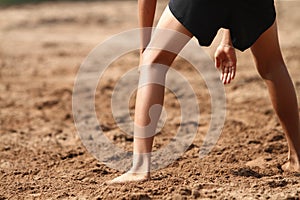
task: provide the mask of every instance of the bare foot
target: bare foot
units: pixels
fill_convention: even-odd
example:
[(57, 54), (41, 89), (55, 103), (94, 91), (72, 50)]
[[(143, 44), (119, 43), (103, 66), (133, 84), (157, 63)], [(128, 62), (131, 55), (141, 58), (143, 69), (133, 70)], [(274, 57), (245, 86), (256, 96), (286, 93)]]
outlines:
[(292, 172), (299, 172), (300, 174), (300, 166), (299, 162), (292, 162), (290, 159), (288, 162), (283, 165), (281, 166), (283, 167), (281, 167), (283, 171)]
[(120, 184), (130, 182), (137, 182), (150, 180), (150, 163), (151, 153), (143, 153), (139, 154), (135, 153), (133, 156), (133, 166), (129, 171), (122, 175), (113, 179), (113, 180), (106, 182), (108, 184)]
[(150, 180), (150, 173), (134, 173), (129, 171), (129, 172), (126, 173), (120, 176), (115, 178), (112, 180), (107, 182), (107, 184), (119, 184), (131, 182), (137, 182)]

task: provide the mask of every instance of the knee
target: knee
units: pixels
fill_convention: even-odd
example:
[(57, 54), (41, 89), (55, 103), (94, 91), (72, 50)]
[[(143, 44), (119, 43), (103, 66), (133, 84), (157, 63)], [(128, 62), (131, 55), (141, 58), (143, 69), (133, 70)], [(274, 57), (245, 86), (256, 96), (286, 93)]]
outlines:
[(142, 60), (141, 64), (144, 65), (151, 65), (155, 63), (164, 65), (169, 66), (171, 65), (174, 60), (176, 56), (175, 54), (164, 50), (146, 49), (143, 54), (142, 56)]
[(164, 58), (164, 53), (160, 51), (149, 50), (151, 51), (146, 51), (143, 53), (142, 60), (141, 64), (139, 68), (140, 76), (139, 86), (145, 85), (151, 83), (155, 83), (160, 85), (164, 85), (165, 83), (166, 75), (171, 61), (165, 57)]
[(266, 80), (268, 80), (270, 77), (272, 73), (271, 72), (272, 67), (271, 64), (267, 63), (257, 63), (256, 66), (258, 72), (261, 77), (262, 78)]
[(168, 71), (169, 67), (161, 64), (155, 63), (152, 64), (142, 65), (139, 67), (140, 77), (139, 84), (140, 86), (145, 85), (152, 83), (158, 84), (160, 85), (164, 85), (165, 83), (167, 71)]
[(262, 62), (256, 63), (257, 70), (260, 76), (265, 80), (273, 80), (277, 78), (278, 76), (282, 76), (282, 75), (286, 74), (287, 71), (285, 63), (282, 61), (266, 61)]

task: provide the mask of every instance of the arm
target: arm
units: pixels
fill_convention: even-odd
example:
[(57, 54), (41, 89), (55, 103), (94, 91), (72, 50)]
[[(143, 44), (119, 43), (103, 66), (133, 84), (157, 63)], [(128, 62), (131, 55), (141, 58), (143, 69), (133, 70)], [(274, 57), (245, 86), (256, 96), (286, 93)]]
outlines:
[(141, 34), (140, 38), (141, 40), (141, 44), (140, 53), (142, 54), (145, 48), (146, 48), (150, 41), (151, 37), (151, 28), (153, 25), (157, 0), (138, 0), (139, 14), (139, 26), (141, 29)]
[(223, 32), (223, 37), (221, 43), (221, 45), (225, 45), (226, 46), (227, 45), (232, 47), (232, 43), (230, 34), (230, 30), (226, 29), (224, 29)]
[(237, 61), (234, 47), (232, 46), (231, 35), (230, 37), (230, 32), (228, 29), (224, 29), (223, 32), (223, 36), (222, 40), (215, 53), (215, 63), (216, 67), (220, 69), (222, 71), (221, 75), (221, 79), (224, 84), (230, 83), (231, 80), (234, 79), (236, 70), (236, 65)]

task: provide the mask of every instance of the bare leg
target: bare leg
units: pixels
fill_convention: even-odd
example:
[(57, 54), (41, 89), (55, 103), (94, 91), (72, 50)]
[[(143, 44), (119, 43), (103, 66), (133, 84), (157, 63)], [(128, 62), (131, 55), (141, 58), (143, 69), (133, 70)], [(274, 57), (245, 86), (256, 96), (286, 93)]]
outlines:
[[(132, 181), (141, 181), (150, 179), (150, 160), (155, 130), (161, 111), (164, 99), (164, 85), (150, 83), (140, 87), (137, 92), (135, 112), (135, 124), (140, 127), (147, 127), (151, 122), (152, 128), (145, 130), (135, 128), (134, 133), (134, 154), (133, 165), (130, 171), (112, 180), (110, 183), (122, 183)], [(156, 63), (158, 63), (166, 66), (170, 66), (178, 54), (162, 50), (152, 50), (147, 48), (145, 51), (140, 65), (146, 67), (140, 70), (140, 79), (153, 79), (164, 84), (166, 72), (168, 71), (164, 69), (158, 69)], [(182, 40), (178, 43), (176, 45), (179, 51), (185, 46), (192, 36), (192, 34), (182, 26), (172, 14), (167, 6), (157, 26), (158, 29), (170, 29), (187, 35), (186, 40)], [(160, 105), (154, 116), (149, 117), (149, 112), (154, 105)], [(177, 38), (168, 37), (168, 41), (164, 41), (167, 45), (178, 41)], [(164, 36), (157, 33), (152, 37), (152, 43)], [(146, 132), (147, 137), (137, 137), (141, 135), (138, 131), (140, 130)]]
[(286, 136), (289, 148), (288, 161), (282, 168), (288, 171), (296, 171), (300, 172), (300, 132), (299, 117), (297, 101), (295, 90), (282, 56), (278, 40), (278, 36), (276, 23), (274, 23), (256, 42), (251, 48), (256, 64), (258, 72), (264, 80), (268, 88), (271, 100), (276, 113), (280, 121)]

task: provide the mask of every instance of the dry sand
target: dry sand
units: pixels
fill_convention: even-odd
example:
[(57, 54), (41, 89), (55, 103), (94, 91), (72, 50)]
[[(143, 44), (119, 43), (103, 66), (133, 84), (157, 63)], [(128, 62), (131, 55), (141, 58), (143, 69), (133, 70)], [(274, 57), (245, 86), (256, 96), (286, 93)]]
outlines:
[[(190, 199), (197, 198), (238, 199), (300, 199), (300, 174), (283, 172), (280, 167), (287, 159), (287, 144), (269, 101), (266, 88), (256, 71), (249, 51), (238, 53), (238, 69), (237, 76), (233, 83), (226, 87), (227, 97), (227, 112), (226, 121), (221, 137), (209, 156), (199, 160), (198, 151), (209, 124), (210, 102), (204, 81), (193, 78), (193, 71), (188, 63), (179, 58), (173, 65), (190, 79), (199, 99), (202, 119), (197, 136), (193, 144), (181, 158), (169, 166), (152, 174), (153, 180), (143, 183), (133, 183), (109, 186), (102, 183), (123, 173), (107, 167), (95, 159), (85, 148), (77, 135), (72, 116), (72, 92), (74, 80), (80, 64), (91, 50), (99, 43), (116, 33), (137, 27), (136, 1), (109, 2), (47, 3), (0, 8), (0, 167), (0, 199), (167, 199)], [(277, 2), (279, 32), (284, 56), (298, 93), (300, 89), (300, 11), (300, 2), (294, 1)], [(116, 61), (111, 68), (116, 73), (107, 73), (103, 83), (99, 85), (96, 98), (98, 115), (107, 136), (113, 139), (116, 144), (126, 149), (132, 149), (132, 138), (121, 134), (111, 117), (110, 96), (114, 85), (123, 69), (128, 69), (138, 64), (138, 53), (131, 53)], [(155, 142), (155, 149), (163, 148), (173, 136), (178, 126), (179, 105), (172, 93), (167, 92), (165, 104), (170, 119)], [(162, 12), (167, 1), (160, 1), (157, 16)], [(212, 56), (218, 37), (211, 48), (204, 48)]]

